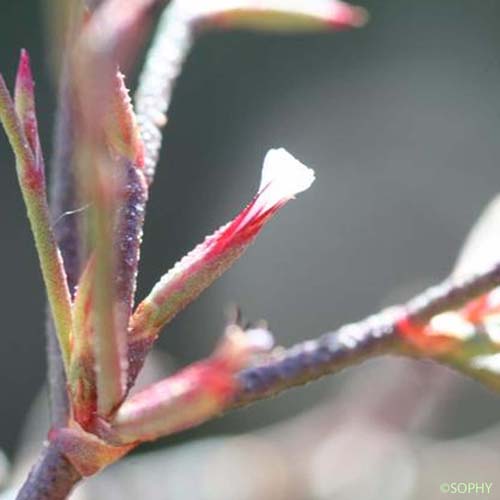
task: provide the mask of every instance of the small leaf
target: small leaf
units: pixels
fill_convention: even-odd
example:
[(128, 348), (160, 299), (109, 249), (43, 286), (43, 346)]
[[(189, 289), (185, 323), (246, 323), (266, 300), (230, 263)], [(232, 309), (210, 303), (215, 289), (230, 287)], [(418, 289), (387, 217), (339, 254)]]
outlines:
[(92, 255), (79, 281), (73, 305), (73, 330), (71, 340), (71, 359), (68, 377), (68, 383), (71, 395), (71, 400), (73, 411), (73, 417), (84, 429), (89, 425), (97, 407), (97, 396), (94, 348), (93, 350), (94, 334), (92, 311), (94, 306), (93, 291), (93, 286), (95, 278), (95, 255)]
[(212, 1), (199, 2), (193, 1), (197, 5), (192, 7), (194, 17), (198, 17), (204, 21), (223, 28), (239, 28), (280, 32), (312, 31), (343, 27), (361, 27), (367, 22), (367, 14), (364, 9), (336, 0), (210, 0)]
[(88, 228), (86, 240), (90, 252), (94, 254), (95, 270), (89, 277), (91, 284), (92, 308), (91, 307), (93, 338), (92, 345), (95, 363), (97, 394), (97, 414), (104, 417), (109, 414), (120, 401), (124, 395), (127, 366), (126, 347), (127, 327), (129, 316), (118, 299), (116, 274), (118, 253), (116, 248), (117, 236), (116, 232), (117, 216), (121, 203), (121, 192), (123, 184), (122, 173), (111, 158), (101, 142), (82, 139), (78, 151), (78, 162), (82, 195), (89, 203), (89, 209), (86, 213)]
[[(461, 279), (475, 275), (495, 263), (498, 259), (498, 250), (500, 243), (500, 196), (496, 196), (485, 208), (465, 239), (453, 270), (452, 276), (457, 279)], [(495, 316), (500, 310), (500, 295), (498, 287), (487, 294), (477, 298), (466, 305), (461, 312), (463, 316), (477, 325), (482, 322), (492, 324), (496, 324), (488, 321), (490, 315)], [(486, 328), (487, 333), (495, 329)]]
[(500, 246), (500, 195), (494, 198), (486, 207), (468, 234), (461, 250), (453, 271), (453, 275), (459, 277), (470, 276), (483, 270), (498, 261), (498, 249)]
[(95, 170), (95, 174), (92, 197), (94, 203), (91, 209), (91, 229), (96, 258), (96, 269), (93, 287), (93, 295), (95, 299), (93, 310), (93, 319), (95, 335), (95, 350), (97, 385), (97, 413), (102, 416), (108, 415), (120, 401), (124, 394), (126, 367), (126, 330), (122, 327), (121, 306), (118, 302), (115, 275), (116, 267), (115, 236), (114, 232), (116, 216), (116, 192), (119, 188), (110, 170), (110, 166), (104, 159)]
[[(32, 150), (32, 146), (25, 132), (24, 125), (17, 113), (16, 108), (2, 76), (0, 74), (0, 121), (3, 125), (16, 158), (16, 169), (19, 183), (25, 204), (35, 242), (48, 299), (63, 358), (65, 369), (68, 370), (70, 350), (69, 343), (71, 332), (71, 299), (63, 263), (54, 235), (49, 212), (43, 171), (40, 167), (41, 163), (36, 157)], [(26, 101), (18, 103), (20, 115), (25, 119), (31, 112), (34, 101), (30, 90), (31, 86), (26, 57), (22, 56), (20, 65), (21, 69), (19, 77), (19, 93)], [(21, 85), (26, 85), (28, 89), (21, 89)]]
[(298, 193), (308, 189), (314, 180), (314, 172), (301, 163), (283, 149), (269, 151), (264, 161), (261, 184), (257, 194), (249, 205), (233, 220), (219, 229), (177, 263), (155, 286), (150, 293), (137, 308), (132, 318), (129, 345), (129, 363), (135, 375), (143, 360), (145, 352), (140, 352), (144, 347), (148, 348), (160, 329), (185, 307), (194, 300), (239, 258), (253, 241), (263, 227), (277, 211)]
[(128, 90), (125, 85), (125, 76), (118, 70), (114, 80), (114, 84), (111, 94), (112, 101), (106, 119), (105, 132), (108, 145), (116, 155), (126, 158), (133, 162), (136, 167), (142, 168), (144, 165), (144, 148), (129, 94)]
[(35, 96), (34, 92), (35, 84), (32, 74), (29, 55), (27, 51), (23, 49), (21, 52), (19, 64), (17, 73), (14, 98), (16, 111), (24, 130), (27, 139), (31, 147), (35, 162), (35, 167), (39, 170), (43, 171), (43, 157), (39, 138), (35, 102)]

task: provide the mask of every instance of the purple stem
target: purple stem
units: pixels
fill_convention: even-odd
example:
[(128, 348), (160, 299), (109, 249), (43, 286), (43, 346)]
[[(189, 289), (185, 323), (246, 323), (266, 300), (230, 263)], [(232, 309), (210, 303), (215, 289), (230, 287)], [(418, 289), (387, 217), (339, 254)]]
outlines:
[[(274, 356), (262, 364), (243, 371), (238, 376), (241, 386), (239, 393), (227, 409), (243, 406), (262, 399), (271, 397), (289, 388), (303, 384), (373, 356), (393, 352), (399, 352), (404, 343), (399, 326), (402, 320), (417, 325), (424, 325), (436, 314), (462, 307), (470, 301), (500, 286), (500, 261), (484, 272), (461, 280), (449, 279), (440, 284), (425, 291), (404, 305), (387, 309), (358, 323), (344, 326), (337, 331), (325, 334), (317, 339), (304, 342)], [(65, 498), (80, 478), (78, 473), (53, 445), (47, 444), (19, 494), (18, 500), (57, 500)]]
[(117, 255), (118, 267), (116, 278), (118, 300), (124, 306), (127, 322), (132, 311), (136, 286), (138, 268), (145, 213), (145, 208), (148, 196), (148, 188), (143, 171), (128, 161), (125, 167), (124, 200), (118, 217), (119, 225), (117, 233), (118, 257)]
[(393, 308), (354, 324), (345, 326), (336, 331), (324, 334), (318, 338), (299, 343), (281, 353), (274, 355), (263, 363), (241, 371), (238, 375), (240, 387), (232, 406), (237, 407), (246, 405), (258, 400), (272, 397), (292, 387), (302, 385), (326, 375), (337, 372), (348, 366), (359, 363), (368, 358), (392, 352), (399, 341), (396, 332), (397, 322), (405, 316), (403, 308)]
[(47, 378), (49, 391), (51, 422), (52, 426), (57, 427), (63, 427), (68, 423), (69, 409), (69, 397), (66, 388), (66, 376), (61, 354), (59, 343), (57, 338), (53, 321), (47, 306), (46, 317), (46, 335), (47, 341), (46, 348), (47, 370)]
[(63, 500), (67, 498), (76, 484), (81, 479), (80, 475), (72, 465), (52, 443), (46, 442), (37, 462), (32, 468), (26, 481), (17, 495), (16, 500)]
[[(54, 138), (54, 153), (51, 166), (50, 206), (52, 219), (54, 223), (54, 233), (63, 258), (70, 292), (74, 293), (80, 271), (80, 257), (79, 253), (80, 243), (78, 227), (78, 214), (63, 215), (77, 208), (77, 200), (73, 159), (74, 149), (74, 113), (67, 68), (61, 74)], [(64, 426), (67, 422), (69, 411), (69, 403), (66, 388), (66, 378), (59, 345), (51, 316), (47, 313), (46, 331), (47, 343), (47, 358), (51, 416), (52, 424), (57, 427)]]
[(257, 400), (272, 397), (292, 387), (299, 386), (362, 361), (376, 354), (396, 352), (403, 342), (399, 325), (402, 319), (415, 325), (425, 325), (436, 315), (449, 310), (459, 309), (475, 298), (500, 286), (500, 261), (485, 271), (459, 280), (450, 278), (420, 294), (402, 306), (397, 306), (383, 311), (360, 322), (345, 326), (336, 331), (327, 333), (316, 339), (301, 343), (273, 356), (261, 364), (242, 371), (238, 376), (240, 389), (231, 406), (236, 407), (247, 405)]
[(54, 152), (51, 171), (51, 190), (50, 194), (51, 212), (54, 223), (54, 232), (63, 258), (69, 286), (71, 293), (74, 294), (81, 268), (80, 251), (80, 241), (78, 225), (79, 212), (71, 213), (78, 209), (76, 180), (74, 168), (75, 135), (74, 120), (75, 111), (72, 105), (73, 98), (68, 77), (67, 71), (63, 71), (63, 75), (61, 79), (55, 128), (54, 141)]

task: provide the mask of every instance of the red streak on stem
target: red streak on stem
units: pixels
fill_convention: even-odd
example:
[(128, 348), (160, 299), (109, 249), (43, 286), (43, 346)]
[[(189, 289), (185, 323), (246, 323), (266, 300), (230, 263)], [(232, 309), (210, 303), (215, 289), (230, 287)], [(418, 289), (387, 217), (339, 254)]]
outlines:
[(396, 323), (397, 327), (396, 331), (403, 337), (404, 341), (415, 347), (418, 351), (423, 352), (429, 355), (436, 356), (450, 352), (457, 344), (457, 340), (446, 335), (433, 334), (430, 326), (426, 325), (419, 325), (414, 322), (406, 315)]

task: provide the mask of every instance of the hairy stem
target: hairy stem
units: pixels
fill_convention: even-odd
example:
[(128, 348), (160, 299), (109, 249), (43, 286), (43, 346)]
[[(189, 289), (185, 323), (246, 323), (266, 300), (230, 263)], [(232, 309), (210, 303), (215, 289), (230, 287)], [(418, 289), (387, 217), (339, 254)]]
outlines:
[(16, 167), (19, 183), (24, 200), (33, 235), (48, 299), (60, 346), (65, 367), (69, 365), (69, 343), (71, 328), (71, 302), (63, 262), (53, 233), (46, 196), (44, 173), (34, 155), (6, 86), (4, 81), (0, 76), (0, 119), (3, 124), (16, 158)]
[(138, 122), (145, 148), (145, 168), (149, 183), (153, 181), (162, 143), (162, 128), (166, 122), (166, 114), (171, 102), (173, 89), (194, 41), (193, 27), (190, 18), (182, 14), (177, 1), (173, 0), (165, 10), (161, 18), (144, 66), (140, 78), (135, 98), (135, 104)]
[[(403, 322), (422, 326), (429, 322), (435, 315), (462, 307), (475, 298), (488, 292), (500, 285), (500, 261), (481, 273), (461, 279), (450, 278), (420, 294), (402, 306), (393, 307), (357, 323), (344, 326), (336, 331), (327, 333), (316, 339), (303, 342), (275, 355), (263, 363), (240, 372), (238, 376), (240, 389), (230, 407), (244, 406), (258, 400), (274, 396), (290, 388), (308, 383), (325, 375), (334, 373), (348, 366), (356, 364), (368, 358), (388, 353), (419, 355), (404, 339)], [(455, 366), (460, 370), (491, 384), (491, 378), (482, 373), (475, 373), (469, 366)], [(448, 362), (454, 367), (453, 363), (443, 358), (442, 362)], [(420, 353), (420, 357), (426, 357), (425, 353)]]
[[(416, 357), (433, 357), (429, 353), (416, 351), (405, 339), (404, 325), (411, 323), (418, 327), (425, 324), (435, 315), (454, 309), (460, 308), (472, 300), (500, 286), (500, 261), (481, 273), (461, 279), (449, 278), (439, 285), (430, 288), (405, 304), (387, 309), (360, 322), (344, 326), (336, 331), (327, 333), (316, 339), (303, 342), (283, 351), (276, 351), (263, 363), (242, 371), (238, 375), (239, 389), (234, 398), (224, 407), (227, 411), (272, 397), (286, 390), (312, 381), (367, 359), (386, 354), (404, 354)], [(19, 499), (59, 499), (61, 492), (68, 493), (79, 478), (67, 461), (48, 445), (44, 450), (38, 463), (34, 468), (20, 494)], [(445, 358), (435, 357), (438, 362), (447, 363), (485, 383), (492, 383), (483, 374)], [(48, 494), (47, 477), (52, 477), (53, 493)], [(495, 352), (495, 346), (485, 345), (480, 348), (485, 352)], [(493, 385), (499, 390), (498, 379)]]

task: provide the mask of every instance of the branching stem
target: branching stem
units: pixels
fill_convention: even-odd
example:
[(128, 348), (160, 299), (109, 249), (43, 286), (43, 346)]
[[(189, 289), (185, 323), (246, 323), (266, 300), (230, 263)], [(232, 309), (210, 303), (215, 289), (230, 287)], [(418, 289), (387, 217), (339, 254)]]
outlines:
[[(425, 352), (419, 352), (404, 339), (403, 323), (423, 326), (431, 320), (435, 315), (462, 307), (472, 300), (500, 286), (500, 261), (481, 273), (462, 279), (449, 278), (438, 285), (428, 289), (405, 304), (388, 309), (357, 323), (344, 326), (336, 331), (327, 333), (318, 338), (298, 344), (284, 351), (275, 353), (272, 357), (261, 364), (240, 372), (239, 377), (241, 388), (231, 407), (247, 405), (257, 400), (272, 397), (292, 387), (299, 386), (372, 357), (389, 353), (423, 357), (427, 357)], [(491, 376), (485, 377), (483, 373), (476, 373), (469, 367), (455, 365), (452, 358), (443, 357), (441, 361), (450, 364), (461, 371), (471, 374), (489, 384), (498, 386), (498, 380), (492, 380)], [(495, 352), (496, 346), (489, 344), (490, 351)], [(466, 349), (465, 343), (460, 349)]]

